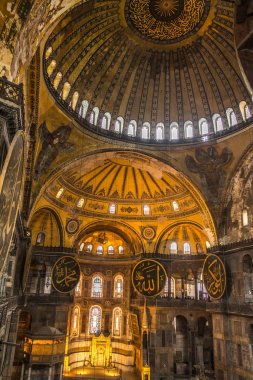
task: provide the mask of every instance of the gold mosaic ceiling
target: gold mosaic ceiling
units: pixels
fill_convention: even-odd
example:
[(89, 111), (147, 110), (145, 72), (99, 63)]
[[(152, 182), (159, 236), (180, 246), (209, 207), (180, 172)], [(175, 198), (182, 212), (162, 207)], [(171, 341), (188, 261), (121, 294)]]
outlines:
[[(204, 1), (200, 0), (156, 0), (90, 0), (72, 9), (57, 25), (46, 42), (44, 61), (44, 72), (48, 87), (60, 106), (84, 127), (103, 134), (107, 128), (115, 138), (128, 139), (128, 125), (133, 121), (136, 126), (134, 137), (142, 139), (142, 125), (149, 123), (150, 132), (145, 138), (156, 143), (156, 126), (162, 123), (164, 130), (162, 140), (171, 141), (171, 123), (177, 123), (179, 127), (178, 140), (185, 139), (185, 125), (190, 121), (193, 126), (193, 137), (199, 137), (201, 133), (200, 121), (206, 119), (209, 135), (215, 132), (213, 116), (220, 115), (224, 130), (228, 129), (227, 109), (233, 109), (238, 123), (243, 121), (238, 103), (244, 101), (251, 106), (251, 101), (238, 66), (234, 43), (234, 21), (235, 3), (219, 0)], [(116, 130), (117, 120), (121, 120), (121, 131)], [(105, 116), (109, 121), (107, 125), (103, 124)]]

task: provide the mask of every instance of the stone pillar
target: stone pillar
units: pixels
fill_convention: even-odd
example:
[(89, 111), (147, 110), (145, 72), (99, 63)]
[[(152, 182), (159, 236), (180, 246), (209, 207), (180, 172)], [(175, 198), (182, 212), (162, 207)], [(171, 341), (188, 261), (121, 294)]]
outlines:
[(49, 366), (48, 379), (48, 380), (52, 380), (53, 371), (53, 367), (51, 366)]
[(181, 289), (182, 299), (186, 298), (185, 297), (185, 288), (184, 290), (185, 281), (183, 277), (181, 280)]
[(29, 366), (28, 369), (28, 373), (27, 380), (31, 380), (31, 374), (32, 366)]
[(59, 380), (62, 380), (63, 376), (63, 364), (61, 364), (60, 367), (60, 375)]
[(198, 278), (196, 277), (194, 278), (195, 286), (195, 300), (198, 300), (199, 299), (198, 294)]

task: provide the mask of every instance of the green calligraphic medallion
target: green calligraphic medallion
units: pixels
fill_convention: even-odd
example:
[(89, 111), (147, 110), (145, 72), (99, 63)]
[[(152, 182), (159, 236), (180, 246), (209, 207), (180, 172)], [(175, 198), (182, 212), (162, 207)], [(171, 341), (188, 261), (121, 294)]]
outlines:
[(150, 259), (145, 259), (137, 263), (134, 268), (132, 272), (132, 283), (135, 289), (141, 294), (148, 297), (152, 297), (156, 296), (160, 294), (164, 288), (166, 281), (166, 272), (164, 267), (158, 261)]
[(80, 274), (81, 272), (80, 267), (77, 261), (73, 257), (69, 256), (65, 256), (56, 261), (52, 271), (52, 283), (54, 287), (58, 292), (63, 293), (67, 293), (74, 289), (78, 283), (80, 278)]
[(226, 287), (226, 271), (223, 263), (221, 259), (217, 255), (213, 254), (209, 254), (204, 262), (203, 269), (203, 278), (204, 284), (209, 295), (211, 297), (215, 299), (220, 299), (223, 295), (225, 291)]
[(18, 213), (22, 196), (23, 185), (24, 155), (25, 143), (23, 131), (18, 131), (15, 136), (9, 149), (0, 178), (0, 273), (4, 270), (10, 247)]

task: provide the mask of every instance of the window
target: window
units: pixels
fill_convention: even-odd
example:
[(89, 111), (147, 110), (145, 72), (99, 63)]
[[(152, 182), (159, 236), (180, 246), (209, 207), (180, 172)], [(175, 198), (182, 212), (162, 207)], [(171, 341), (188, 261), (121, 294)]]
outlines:
[(118, 133), (122, 133), (124, 123), (124, 119), (122, 117), (118, 117), (115, 123), (115, 126), (114, 131)]
[(174, 211), (179, 211), (179, 207), (178, 202), (174, 201), (172, 203), (172, 207)]
[(91, 307), (89, 315), (89, 333), (92, 334), (96, 334), (100, 332), (101, 330), (101, 319), (102, 315), (101, 308), (98, 306), (95, 306)]
[(164, 288), (161, 293), (160, 296), (163, 297), (168, 297), (169, 287), (168, 277), (166, 275), (166, 280)]
[(103, 254), (103, 250), (104, 251), (102, 246), (98, 245), (100, 246), (97, 246), (96, 253), (99, 254)]
[(245, 121), (249, 118), (251, 117), (251, 113), (249, 107), (245, 101), (241, 101), (239, 105), (243, 120)]
[(76, 91), (75, 91), (72, 97), (71, 106), (73, 110), (75, 110), (77, 102), (79, 97), (79, 93)]
[(90, 124), (91, 124), (95, 126), (97, 125), (98, 118), (99, 112), (99, 111), (98, 107), (94, 107), (90, 115)]
[(92, 282), (92, 289), (91, 296), (94, 297), (101, 298), (103, 295), (103, 280), (101, 276), (97, 275), (98, 276), (93, 277)]
[(128, 136), (135, 136), (136, 132), (136, 126), (137, 128), (136, 122), (137, 121), (133, 120), (129, 123), (128, 130)]
[(59, 190), (56, 195), (56, 198), (59, 199), (62, 195), (64, 191), (64, 189), (63, 188), (59, 189)]
[(119, 246), (118, 249), (118, 253), (120, 254), (124, 254), (124, 247), (123, 246)]
[(144, 139), (149, 139), (150, 135), (150, 124), (148, 123), (144, 123), (142, 127), (141, 133), (141, 137)]
[(248, 213), (247, 209), (244, 209), (242, 214), (242, 218), (243, 226), (248, 226), (249, 222), (248, 224)]
[(190, 244), (188, 243), (184, 243), (183, 248), (184, 254), (190, 254), (191, 252)]
[(185, 138), (192, 138), (193, 136), (193, 126), (192, 122), (188, 121), (185, 124), (184, 128)]
[(75, 307), (73, 310), (72, 319), (72, 335), (77, 336), (79, 332), (79, 322), (80, 312), (79, 307)]
[(45, 239), (45, 233), (41, 232), (39, 233), (38, 234), (36, 240), (36, 245), (44, 245)]
[(92, 244), (88, 244), (86, 248), (86, 252), (91, 253), (93, 248), (93, 245)]
[(114, 254), (114, 248), (111, 244), (108, 248), (108, 254)]
[(82, 208), (84, 204), (84, 198), (80, 198), (77, 204), (78, 209), (79, 208)]
[(81, 276), (80, 279), (75, 288), (75, 296), (81, 296), (81, 284), (82, 280), (81, 282)]
[(83, 243), (81, 243), (79, 249), (79, 251), (83, 251), (84, 247), (85, 244)]
[(66, 100), (70, 91), (71, 87), (70, 83), (69, 82), (65, 82), (62, 90), (62, 99), (65, 100)]
[(122, 316), (122, 312), (121, 308), (118, 308), (118, 307), (113, 310), (113, 335), (116, 336), (121, 336), (121, 326)]
[(170, 139), (173, 140), (178, 140), (179, 136), (178, 125), (176, 122), (172, 122), (174, 123), (171, 123), (170, 128)]
[(46, 51), (46, 55), (45, 53), (46, 59), (48, 59), (52, 53), (53, 50), (52, 47), (49, 47)]
[(81, 106), (79, 112), (79, 116), (82, 116), (80, 117), (85, 118), (87, 113), (89, 104), (87, 100), (83, 100), (81, 104)]
[(170, 243), (170, 254), (177, 254), (177, 243), (173, 241), (173, 242)]
[(213, 123), (214, 131), (217, 132), (222, 131), (223, 129), (223, 125), (221, 117), (219, 114), (214, 114), (212, 118), (213, 119)]
[(123, 297), (123, 277), (120, 275), (119, 275), (115, 277), (114, 284), (114, 296), (115, 298), (119, 298)]
[(107, 112), (106, 114), (105, 112), (103, 119), (102, 118), (101, 128), (107, 130), (109, 130), (111, 119), (111, 114)]
[(206, 247), (208, 250), (211, 246), (209, 241), (206, 241)]
[(146, 215), (150, 215), (150, 207), (148, 205), (144, 205), (143, 208), (143, 214)]
[(48, 76), (50, 76), (54, 70), (56, 66), (56, 61), (54, 60), (52, 60), (47, 69)]
[(62, 78), (62, 74), (59, 72), (58, 72), (54, 80), (53, 85), (55, 89), (57, 89)]
[(237, 124), (237, 121), (236, 116), (232, 108), (228, 108), (226, 111), (227, 119), (228, 119), (228, 123), (229, 127), (233, 126)]
[(156, 130), (156, 140), (163, 140), (164, 138), (164, 127), (163, 123), (159, 123), (158, 125), (157, 123)]
[(116, 212), (116, 205), (115, 204), (111, 204), (109, 207), (109, 213), (111, 214), (115, 214)]
[(207, 120), (205, 118), (201, 118), (199, 121), (199, 130), (201, 135), (205, 135), (209, 133), (209, 130)]

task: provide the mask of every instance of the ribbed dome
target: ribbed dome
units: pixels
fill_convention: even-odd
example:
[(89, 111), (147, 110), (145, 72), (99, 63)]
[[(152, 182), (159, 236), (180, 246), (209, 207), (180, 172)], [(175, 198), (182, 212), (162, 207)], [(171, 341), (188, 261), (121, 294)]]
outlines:
[[(137, 138), (145, 143), (165, 140), (176, 142), (185, 139), (188, 143), (199, 136), (223, 131), (250, 117), (250, 99), (241, 76), (235, 53), (233, 27), (234, 26), (234, 2), (193, 0), (189, 1), (162, 0), (158, 1), (142, 0), (100, 0), (94, 1), (90, 0), (71, 10), (56, 27), (47, 42), (45, 50), (45, 74), (49, 88), (62, 106), (85, 127), (90, 128), (100, 133), (107, 133), (107, 129), (117, 138)], [(247, 112), (241, 111), (239, 105), (242, 101), (248, 104)]]

